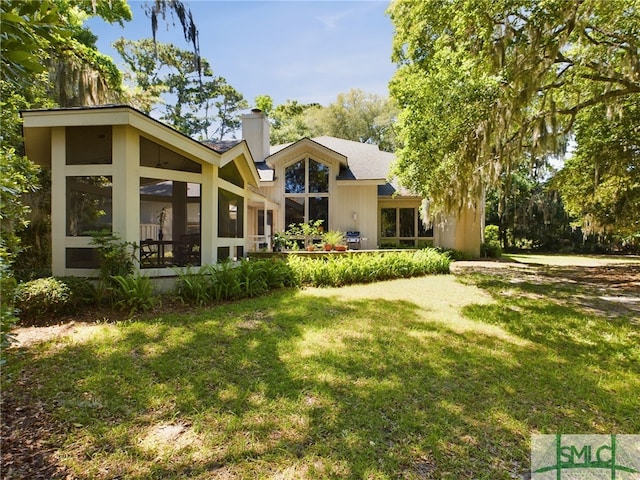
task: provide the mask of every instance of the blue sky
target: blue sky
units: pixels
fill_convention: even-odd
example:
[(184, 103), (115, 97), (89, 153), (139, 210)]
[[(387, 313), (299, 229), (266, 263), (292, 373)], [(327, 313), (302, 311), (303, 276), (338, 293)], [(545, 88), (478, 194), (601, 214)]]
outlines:
[[(387, 86), (396, 68), (390, 59), (393, 28), (390, 19), (384, 14), (388, 6), (388, 1), (266, 1), (234, 1), (193, 0), (184, 2), (191, 8), (200, 34), (201, 55), (211, 63), (215, 74), (223, 77), (252, 104), (257, 95), (269, 94), (277, 105), (290, 99), (305, 103), (316, 102), (326, 105), (334, 101), (339, 93), (358, 88), (370, 93), (387, 96)], [(111, 55), (118, 63), (119, 57), (109, 45), (121, 36), (132, 40), (151, 37), (150, 19), (143, 12), (144, 1), (130, 1), (134, 19), (123, 27), (110, 25), (99, 19), (91, 19), (87, 24), (98, 37), (98, 47), (101, 52)], [(168, 30), (166, 24), (160, 23), (158, 41), (174, 43), (183, 49), (188, 49), (179, 25)]]

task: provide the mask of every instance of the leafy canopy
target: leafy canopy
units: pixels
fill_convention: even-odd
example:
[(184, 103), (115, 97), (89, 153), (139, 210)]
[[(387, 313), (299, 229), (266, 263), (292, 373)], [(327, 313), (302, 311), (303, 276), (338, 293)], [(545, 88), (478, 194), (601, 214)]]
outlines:
[(640, 95), (635, 95), (622, 105), (621, 114), (609, 118), (604, 105), (592, 107), (581, 112), (578, 116), (576, 124), (576, 133), (577, 149), (553, 181), (560, 191), (567, 210), (578, 219), (585, 233), (612, 233), (623, 238), (636, 236), (636, 243), (640, 241)]
[(402, 147), (398, 152), (397, 173), (406, 186), (431, 198), (433, 207), (446, 210), (473, 203), (487, 185), (497, 182), (502, 171), (552, 152), (562, 151), (568, 134), (579, 112), (593, 105), (605, 104), (611, 109), (617, 108), (625, 97), (640, 92), (640, 64), (638, 60), (639, 0), (421, 0), (397, 0), (389, 7), (389, 14), (395, 26), (394, 59), (400, 66), (391, 83), (391, 93), (403, 110), (399, 119), (399, 134)]

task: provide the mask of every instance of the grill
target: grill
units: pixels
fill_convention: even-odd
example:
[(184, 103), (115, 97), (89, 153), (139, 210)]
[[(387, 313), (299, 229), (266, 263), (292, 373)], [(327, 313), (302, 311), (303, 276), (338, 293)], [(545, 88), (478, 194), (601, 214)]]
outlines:
[(361, 245), (361, 239), (360, 232), (358, 231), (347, 231), (346, 234), (346, 241), (349, 248), (350, 249), (355, 250), (359, 250)]

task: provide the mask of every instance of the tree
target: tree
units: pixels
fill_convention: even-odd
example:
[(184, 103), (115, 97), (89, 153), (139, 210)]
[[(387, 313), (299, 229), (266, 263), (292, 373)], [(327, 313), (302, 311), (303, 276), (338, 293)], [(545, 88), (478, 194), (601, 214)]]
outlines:
[(285, 103), (278, 105), (270, 111), (269, 116), (272, 125), (270, 135), (270, 140), (272, 144), (280, 144), (294, 142), (306, 137), (310, 137), (314, 136), (307, 120), (307, 114), (323, 107), (316, 103), (306, 104), (302, 104), (295, 100), (288, 100)]
[(325, 107), (316, 103), (302, 104), (295, 100), (288, 100), (274, 108), (272, 98), (266, 95), (256, 97), (255, 103), (271, 120), (271, 143), (278, 144), (297, 141), (302, 138), (326, 135), (366, 143), (376, 144), (383, 150), (392, 152), (395, 148), (395, 134), (393, 126), (398, 112), (394, 102), (374, 94), (368, 94), (361, 90), (353, 89), (347, 93), (339, 94), (336, 101)]
[(325, 107), (307, 111), (306, 121), (311, 131), (314, 136), (325, 135), (366, 143), (377, 144), (383, 151), (394, 151), (396, 146), (395, 132), (393, 127), (398, 111), (393, 101), (374, 94), (370, 94), (358, 89), (353, 89), (348, 92), (338, 94), (336, 101)]
[(568, 211), (579, 219), (579, 223), (586, 234), (609, 234), (629, 244), (640, 245), (640, 94), (628, 98), (615, 116), (607, 115), (607, 108), (603, 105), (593, 106), (579, 113), (576, 122), (576, 151), (565, 163), (564, 167), (553, 181), (561, 193)]
[(132, 95), (131, 102), (146, 113), (150, 113), (159, 104), (164, 105), (160, 113), (160, 118), (185, 134), (203, 139), (216, 137), (220, 139), (239, 128), (238, 112), (248, 106), (243, 96), (229, 85), (223, 77), (215, 76), (207, 60), (200, 58), (201, 72), (194, 67), (194, 53), (179, 48), (172, 44), (155, 42), (151, 39), (133, 41), (122, 38), (113, 44), (125, 63), (125, 79), (133, 84), (134, 92), (145, 92), (143, 96)]
[(166, 20), (167, 11), (176, 15), (182, 27), (185, 40), (193, 45), (193, 56), (191, 57), (193, 61), (193, 66), (198, 75), (201, 75), (203, 67), (200, 54), (199, 39), (199, 33), (191, 12), (181, 0), (154, 0), (151, 4), (147, 6), (146, 12), (151, 20), (152, 32), (154, 45), (157, 41), (158, 19)]
[(615, 110), (625, 98), (640, 91), (640, 65), (638, 58), (639, 0), (550, 0), (543, 2), (524, 0), (397, 0), (388, 10), (396, 29), (393, 57), (400, 65), (389, 88), (402, 109), (399, 119), (400, 144), (396, 172), (405, 186), (430, 198), (435, 209), (450, 211), (473, 203), (487, 186), (499, 182), (502, 172), (516, 170), (518, 165), (553, 152), (561, 152), (578, 113), (591, 106), (605, 103)]

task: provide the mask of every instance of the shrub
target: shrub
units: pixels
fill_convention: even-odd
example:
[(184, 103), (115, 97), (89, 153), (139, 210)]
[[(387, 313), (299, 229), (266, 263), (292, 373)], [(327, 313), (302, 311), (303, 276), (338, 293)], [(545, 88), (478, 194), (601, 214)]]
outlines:
[(96, 302), (97, 295), (95, 285), (87, 278), (77, 277), (48, 277), (29, 281), (18, 285), (15, 291), (15, 305), (18, 310), (18, 315), (21, 320), (34, 324), (42, 323), (47, 318), (41, 319), (38, 317), (50, 317), (60, 314), (75, 312), (78, 308)]
[(86, 278), (82, 277), (57, 277), (59, 281), (63, 282), (69, 289), (70, 295), (68, 303), (69, 311), (74, 311), (80, 307), (93, 304), (97, 301), (97, 291), (93, 282)]
[(484, 241), (481, 246), (481, 256), (487, 258), (485, 257), (494, 258), (499, 258), (502, 253), (502, 249), (500, 244), (499, 231), (499, 227), (496, 225), (486, 225), (484, 232)]
[(137, 245), (133, 243), (122, 241), (118, 235), (108, 231), (91, 232), (92, 236), (91, 244), (97, 246), (96, 250), (99, 259), (100, 269), (100, 282), (98, 296), (108, 298), (110, 293), (114, 291), (112, 287), (118, 287), (115, 277), (132, 275), (135, 268), (136, 253)]
[(19, 315), (22, 320), (28, 319), (37, 322), (45, 317), (67, 312), (70, 308), (72, 295), (71, 290), (66, 283), (53, 277), (48, 277), (30, 281), (19, 285), (16, 290), (16, 307), (19, 311)]
[(412, 252), (394, 252), (363, 254), (355, 254), (333, 257), (326, 259), (311, 259), (294, 256), (289, 258), (288, 263), (292, 270), (297, 281), (302, 285), (306, 284), (319, 287), (326, 286), (340, 286), (358, 283), (366, 283), (397, 278), (404, 278), (429, 274), (449, 273), (450, 257), (433, 249), (424, 249)]
[(150, 278), (139, 274), (133, 275), (118, 275), (112, 277), (115, 284), (112, 288), (114, 295), (115, 305), (128, 310), (130, 315), (137, 311), (144, 311), (148, 310), (154, 306), (156, 301), (154, 294), (154, 286)]
[(296, 280), (291, 268), (282, 259), (272, 259), (268, 260), (243, 260), (236, 264), (230, 261), (226, 261), (216, 265), (202, 267), (195, 271), (189, 267), (177, 272), (176, 294), (182, 301), (189, 302), (193, 301), (201, 305), (208, 303), (243, 298), (254, 297), (276, 288), (292, 287), (296, 285)]
[(209, 267), (204, 266), (195, 271), (190, 265), (184, 269), (177, 271), (176, 292), (177, 297), (184, 302), (194, 302), (199, 305), (203, 305), (211, 301), (211, 277), (208, 273)]

